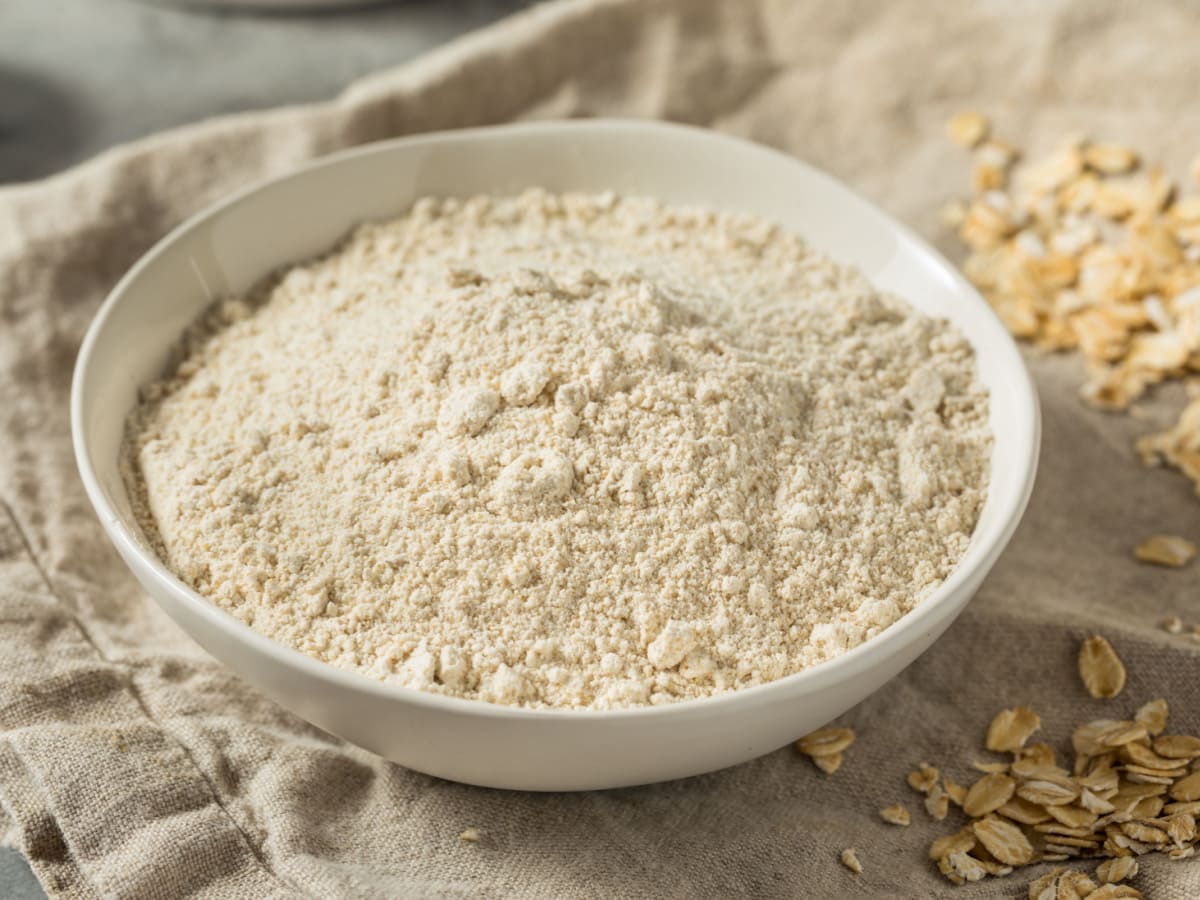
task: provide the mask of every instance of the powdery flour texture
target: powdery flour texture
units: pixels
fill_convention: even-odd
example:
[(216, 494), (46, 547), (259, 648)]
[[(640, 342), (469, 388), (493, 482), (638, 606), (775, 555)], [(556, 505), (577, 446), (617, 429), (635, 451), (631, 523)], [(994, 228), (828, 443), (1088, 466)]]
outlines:
[(665, 206), (652, 200), (530, 192), (517, 197), (422, 201), (398, 221), (362, 226), (329, 256), (288, 270), (251, 296), (218, 304), (187, 336), (178, 368), (152, 387), (131, 420), (126, 471), (147, 530), (174, 571), (203, 595), (264, 634), (336, 666), (429, 691), (530, 707), (613, 708), (699, 697), (771, 681), (842, 653), (896, 621), (942, 581), (966, 548), (985, 494), (990, 443), (986, 400), (968, 343), (947, 324), (920, 314), (781, 229), (752, 217)]

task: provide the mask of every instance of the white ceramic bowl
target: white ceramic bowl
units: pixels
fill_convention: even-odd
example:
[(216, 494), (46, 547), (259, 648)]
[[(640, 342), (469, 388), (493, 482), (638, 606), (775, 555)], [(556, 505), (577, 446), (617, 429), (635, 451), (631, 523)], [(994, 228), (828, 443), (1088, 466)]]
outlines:
[[(342, 152), (281, 178), (253, 187), (190, 219), (161, 241), (124, 277), (104, 303), (83, 342), (73, 380), (72, 423), (78, 466), (91, 500), (112, 542), (148, 592), (199, 644), (281, 705), (337, 735), (411, 768), (457, 781), (513, 789), (568, 790), (616, 787), (692, 775), (739, 763), (780, 747), (856, 705), (916, 659), (959, 614), (1006, 545), (1025, 507), (1034, 479), (1040, 431), (1036, 394), (1013, 341), (981, 298), (947, 262), (905, 228), (837, 182), (793, 158), (746, 142), (688, 127), (633, 121), (584, 121), (506, 126), (407, 138)], [(670, 202), (746, 211), (779, 222), (840, 260), (858, 265), (877, 286), (902, 295), (923, 311), (948, 318), (964, 332), (976, 350), (981, 378), (991, 391), (991, 423), (995, 437), (989, 494), (969, 550), (944, 584), (898, 623), (840, 658), (763, 686), (702, 700), (624, 711), (527, 711), (425, 693), (352, 675), (274, 643), (203, 599), (169, 572), (150, 550), (133, 516), (117, 465), (123, 425), (139, 386), (158, 375), (183, 328), (219, 293), (241, 291), (281, 264), (303, 260), (329, 248), (356, 223), (399, 215), (419, 196), (514, 192), (525, 187), (653, 195)]]

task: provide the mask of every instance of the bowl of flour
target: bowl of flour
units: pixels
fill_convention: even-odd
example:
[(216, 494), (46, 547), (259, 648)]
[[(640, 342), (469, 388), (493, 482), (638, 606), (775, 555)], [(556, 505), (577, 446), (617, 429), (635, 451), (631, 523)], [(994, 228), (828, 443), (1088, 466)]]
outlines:
[(1015, 529), (1033, 481), (1038, 439), (1037, 401), (1015, 347), (980, 298), (926, 245), (836, 182), (783, 155), (696, 129), (647, 123), (593, 122), (514, 126), (406, 139), (347, 152), (243, 193), (188, 222), (149, 253), (114, 290), (87, 336), (76, 371), (72, 415), (80, 472), (108, 533), (145, 588), (201, 645), (288, 708), (326, 729), (414, 769), (479, 785), (548, 790), (612, 787), (706, 772), (772, 750), (849, 708), (917, 657), (959, 613)]

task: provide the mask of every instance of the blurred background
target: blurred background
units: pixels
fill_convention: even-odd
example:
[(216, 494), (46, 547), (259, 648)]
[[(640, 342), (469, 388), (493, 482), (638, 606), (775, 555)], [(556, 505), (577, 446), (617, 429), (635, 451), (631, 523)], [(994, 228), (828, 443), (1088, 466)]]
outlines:
[(404, 0), (349, 3), (343, 0), (228, 0), (220, 6), (173, 0), (0, 0), (0, 184), (44, 177), (115, 145), (167, 128), (219, 114), (330, 98), (358, 76), (399, 64), (431, 48), (533, 3), (529, 0)]

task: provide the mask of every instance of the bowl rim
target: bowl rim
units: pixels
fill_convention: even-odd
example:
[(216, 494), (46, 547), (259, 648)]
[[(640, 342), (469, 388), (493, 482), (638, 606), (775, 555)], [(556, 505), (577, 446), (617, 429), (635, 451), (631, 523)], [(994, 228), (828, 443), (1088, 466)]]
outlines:
[[(786, 699), (788, 695), (807, 695), (850, 680), (873, 667), (880, 656), (918, 639), (975, 572), (989, 570), (1013, 536), (1026, 508), (1036, 476), (1041, 430), (1041, 415), (1036, 389), (1014, 340), (980, 294), (952, 264), (908, 226), (862, 196), (851, 187), (794, 156), (754, 142), (691, 125), (629, 118), (601, 118), (501, 124), (424, 133), (368, 143), (327, 154), (273, 177), (257, 180), (185, 218), (151, 246), (108, 292), (88, 327), (74, 366), (70, 398), (70, 421), (76, 464), (88, 496), (104, 530), (126, 561), (134, 558), (156, 586), (233, 640), (283, 667), (341, 690), (447, 713), (486, 718), (574, 722), (602, 722), (709, 715), (732, 706), (757, 707)], [(763, 684), (666, 704), (614, 709), (530, 709), (435, 693), (379, 680), (323, 662), (265, 636), (209, 601), (174, 575), (154, 553), (144, 548), (111, 506), (98, 477), (85, 424), (84, 389), (91, 375), (93, 356), (109, 318), (144, 270), (188, 232), (266, 190), (294, 180), (301, 180), (318, 170), (393, 151), (396, 147), (483, 142), (502, 134), (549, 135), (566, 131), (587, 135), (656, 131), (724, 144), (746, 155), (784, 161), (856, 198), (887, 224), (927, 266), (931, 266), (987, 318), (997, 344), (991, 351), (1008, 357), (1006, 388), (1028, 425), (1025, 440), (1017, 446), (1020, 483), (1010, 490), (985, 545), (973, 542), (946, 578), (910, 610), (878, 634), (830, 660)]]

